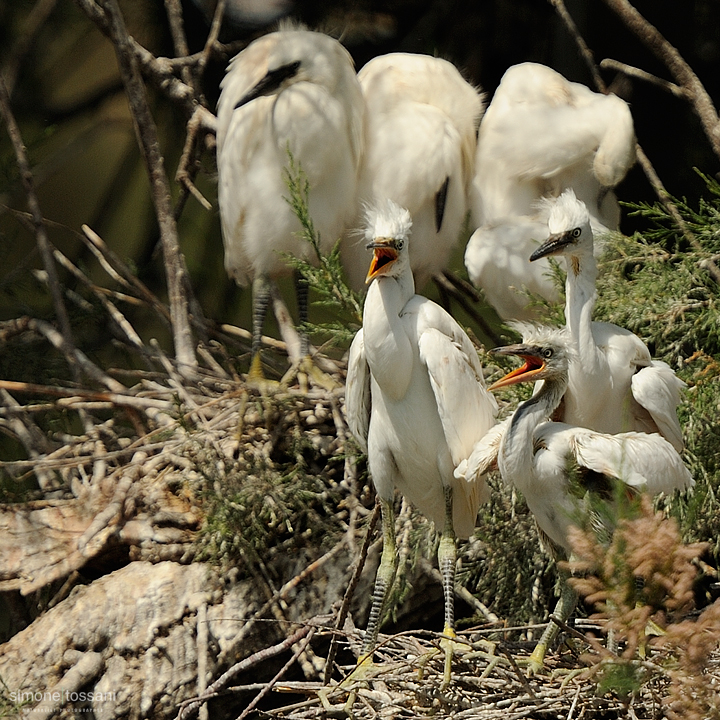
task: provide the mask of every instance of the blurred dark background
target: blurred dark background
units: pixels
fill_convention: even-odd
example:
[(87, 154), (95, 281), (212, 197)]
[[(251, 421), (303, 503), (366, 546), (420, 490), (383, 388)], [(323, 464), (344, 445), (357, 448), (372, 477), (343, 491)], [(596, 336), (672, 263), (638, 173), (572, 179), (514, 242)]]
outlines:
[[(157, 224), (111, 44), (71, 0), (6, 0), (0, 4), (0, 66), (12, 94), (12, 103), (30, 156), (41, 202), (52, 242), (101, 284), (109, 281), (77, 239), (82, 223), (91, 226), (159, 296), (165, 297), (162, 262), (157, 249)], [(453, 61), (470, 81), (482, 87), (489, 99), (507, 67), (528, 60), (548, 64), (570, 79), (592, 85), (590, 74), (553, 6), (545, 0), (418, 0), (336, 2), (228, 0), (229, 9), (220, 36), (222, 43), (246, 42), (275, 28), (279, 17), (286, 16), (339, 37), (355, 58), (358, 69), (374, 55), (398, 50), (438, 55)], [(694, 168), (715, 176), (719, 164), (689, 104), (646, 82), (623, 80), (616, 89), (632, 106), (638, 139), (671, 194), (695, 202), (707, 190)], [(214, 156), (206, 152), (197, 185), (214, 207), (209, 212), (191, 197), (180, 218), (181, 242), (197, 295), (208, 318), (249, 327), (249, 292), (238, 289), (226, 277), (217, 211)], [(10, 146), (4, 131), (0, 138), (0, 321), (21, 315), (48, 316), (53, 310), (39, 269), (41, 265), (32, 235), (14, 210), (25, 210), (25, 200)], [(720, 101), (720, 1), (643, 0), (635, 6), (682, 54), (716, 102)], [(597, 61), (610, 57), (670, 80), (668, 72), (601, 0), (568, 0), (567, 6)], [(124, 0), (120, 3), (130, 33), (155, 55), (173, 55), (164, 4), (155, 0)], [(173, 178), (184, 141), (187, 116), (150, 85), (151, 104), (160, 133), (168, 174)], [(214, 7), (184, 0), (182, 8), (191, 53), (202, 49)], [(81, 335), (100, 352), (108, 339), (104, 316), (96, 317), (80, 303), (72, 310)], [(654, 201), (655, 195), (637, 165), (617, 190), (621, 201)], [(228, 55), (211, 60), (202, 88), (213, 110)], [(166, 330), (149, 317), (134, 319), (151, 336), (157, 336), (168, 348)], [(627, 233), (642, 229), (642, 221), (626, 217), (621, 228)], [(454, 269), (463, 276), (461, 247), (454, 260)], [(616, 79), (612, 73), (602, 72), (608, 85)], [(38, 33), (27, 33), (33, 22), (40, 24)], [(11, 370), (0, 362), (2, 376)]]

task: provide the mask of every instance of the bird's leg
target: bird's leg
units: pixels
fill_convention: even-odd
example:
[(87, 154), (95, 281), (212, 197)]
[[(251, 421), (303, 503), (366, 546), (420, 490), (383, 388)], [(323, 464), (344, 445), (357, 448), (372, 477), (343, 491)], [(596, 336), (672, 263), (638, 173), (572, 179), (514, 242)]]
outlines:
[(560, 627), (552, 618), (556, 618), (563, 623), (567, 622), (577, 603), (578, 595), (569, 582), (569, 571), (560, 571), (562, 585), (560, 597), (552, 614), (549, 622), (528, 661), (528, 668), (531, 675), (540, 672), (543, 668), (546, 652), (557, 636)]
[(330, 390), (337, 388), (337, 383), (328, 375), (322, 371), (313, 363), (310, 353), (310, 343), (304, 327), (308, 320), (308, 306), (309, 288), (307, 280), (299, 271), (295, 271), (294, 276), (295, 287), (298, 309), (298, 315), (300, 328), (299, 333), (299, 358), (293, 360), (291, 367), (283, 378), (281, 384), (288, 385), (297, 377), (302, 386), (306, 385), (308, 380), (314, 385)]
[(248, 376), (248, 382), (263, 385), (265, 381), (261, 359), (261, 336), (263, 327), (270, 301), (272, 284), (267, 276), (260, 274), (253, 280), (252, 287), (252, 332), (251, 361)]
[[(398, 563), (396, 544), (394, 511), (391, 499), (379, 498), (382, 516), (383, 538), (383, 547), (380, 564), (377, 572), (368, 622), (356, 668), (342, 681), (338, 687), (350, 690), (345, 706), (346, 714), (351, 715), (356, 696), (355, 682), (367, 680), (377, 672), (372, 659), (387, 598), (394, 579)], [(328, 703), (327, 691), (321, 699), (326, 707)]]
[(295, 289), (298, 307), (298, 314), (300, 330), (300, 353), (302, 357), (309, 355), (309, 342), (307, 334), (305, 330), (308, 320), (309, 285), (307, 280), (300, 272), (296, 270), (294, 276)]
[(454, 628), (454, 612), (455, 578), (457, 559), (456, 541), (453, 522), (453, 497), (451, 485), (445, 485), (444, 490), (445, 513), (444, 524), (438, 549), (438, 559), (439, 569), (442, 577), (444, 601), (444, 623), (443, 634), (445, 638), (440, 642), (445, 654), (444, 674), (441, 688), (447, 687), (451, 681), (451, 671), (453, 651), (458, 644), (455, 640), (456, 636)]
[(452, 486), (444, 486), (445, 514), (444, 525), (438, 549), (438, 562), (443, 584), (444, 604), (444, 625), (443, 634), (455, 638), (454, 625), (454, 583), (456, 567), (456, 546), (452, 515)]
[(373, 650), (376, 644), (381, 620), (389, 591), (393, 583), (398, 563), (396, 543), (394, 510), (391, 500), (380, 498), (383, 532), (383, 547), (380, 564), (377, 572), (370, 613), (358, 664), (371, 663)]

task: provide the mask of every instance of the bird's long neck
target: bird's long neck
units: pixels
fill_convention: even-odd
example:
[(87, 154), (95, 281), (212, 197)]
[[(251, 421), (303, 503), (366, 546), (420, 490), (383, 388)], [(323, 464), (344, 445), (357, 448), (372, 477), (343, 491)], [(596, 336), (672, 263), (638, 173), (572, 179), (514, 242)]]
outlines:
[(398, 277), (378, 277), (369, 288), (364, 307), (363, 329), (366, 354), (373, 377), (383, 391), (391, 397), (398, 400), (404, 396), (409, 385), (413, 361), (413, 347), (401, 321), (400, 316), (406, 304), (414, 294), (414, 285), (412, 274), (408, 272)]
[(522, 493), (527, 493), (529, 484), (533, 482), (533, 464), (534, 458), (533, 433), (539, 424), (548, 420), (559, 405), (567, 387), (567, 380), (546, 380), (539, 391), (532, 397), (520, 405), (515, 412), (502, 442), (499, 459), (503, 476), (508, 477)]
[(592, 331), (592, 318), (596, 297), (595, 285), (598, 272), (595, 257), (591, 253), (583, 256), (572, 256), (568, 258), (567, 267), (565, 315), (568, 329), (574, 342), (585, 372), (592, 374), (596, 371), (601, 360), (600, 355), (594, 341)]

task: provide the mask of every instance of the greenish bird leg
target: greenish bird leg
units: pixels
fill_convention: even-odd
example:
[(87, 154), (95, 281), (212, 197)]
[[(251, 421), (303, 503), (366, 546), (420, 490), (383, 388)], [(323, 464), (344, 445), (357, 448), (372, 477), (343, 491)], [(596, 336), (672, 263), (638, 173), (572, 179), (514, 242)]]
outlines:
[(251, 360), (248, 378), (252, 381), (264, 381), (264, 376), (261, 360), (260, 351), (262, 330), (267, 313), (271, 296), (271, 281), (266, 275), (260, 274), (253, 280), (252, 287), (252, 331)]
[(396, 573), (398, 563), (395, 530), (395, 521), (392, 501), (380, 498), (383, 532), (383, 547), (380, 564), (377, 572), (370, 613), (358, 664), (370, 663), (377, 639), (386, 601)]
[(456, 541), (453, 522), (453, 495), (451, 486), (444, 486), (445, 513), (444, 524), (438, 549), (438, 564), (442, 579), (444, 602), (444, 623), (443, 634), (448, 638), (440, 642), (445, 652), (445, 661), (442, 687), (447, 687), (451, 681), (451, 669), (455, 634), (454, 625), (454, 593), (457, 558)]
[(529, 659), (529, 671), (536, 674), (543, 668), (545, 656), (548, 649), (554, 641), (561, 627), (552, 618), (556, 618), (563, 623), (567, 622), (576, 606), (578, 598), (578, 594), (569, 583), (570, 573), (566, 571), (559, 571), (562, 584), (561, 594), (549, 622)]

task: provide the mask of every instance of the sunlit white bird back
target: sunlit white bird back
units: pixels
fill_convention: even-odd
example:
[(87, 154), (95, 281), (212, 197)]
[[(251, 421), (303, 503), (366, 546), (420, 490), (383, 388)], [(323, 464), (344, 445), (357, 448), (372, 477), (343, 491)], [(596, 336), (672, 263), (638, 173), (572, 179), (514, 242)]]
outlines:
[(357, 172), (362, 152), (364, 103), (350, 55), (339, 42), (326, 35), (302, 29), (284, 29), (256, 39), (230, 62), (218, 105), (217, 151), (219, 180), (218, 196), (225, 249), (225, 267), (241, 286), (253, 281), (254, 325), (253, 359), (257, 358), (260, 333), (270, 290), (269, 280), (289, 271), (283, 254), (311, 259), (313, 249), (300, 235), (301, 226), (286, 199), (289, 195), (285, 174), (289, 152), (309, 181), (309, 209), (323, 252), (328, 252), (354, 217), (357, 199)]
[(612, 190), (625, 176), (635, 159), (635, 140), (632, 117), (628, 105), (617, 96), (595, 93), (582, 84), (571, 82), (549, 67), (534, 63), (523, 63), (512, 67), (505, 73), (483, 118), (479, 134), (472, 198), (473, 222), (478, 229), (471, 238), (466, 249), (465, 262), (471, 280), (482, 289), (503, 318), (526, 319), (533, 317), (521, 288), (526, 287), (552, 302), (558, 300), (557, 292), (549, 277), (547, 263), (530, 265), (526, 259), (542, 239), (547, 216), (537, 205), (538, 199), (556, 197), (569, 187), (586, 204), (596, 236), (619, 227), (620, 208)]
[[(425, 55), (401, 53), (393, 53), (372, 58), (357, 74), (366, 100), (367, 116), (366, 152), (361, 172), (360, 197), (370, 203), (388, 198), (409, 210), (413, 223), (413, 241), (410, 261), (418, 288), (422, 288), (429, 278), (446, 267), (451, 251), (455, 247), (469, 208), (469, 192), (473, 174), (477, 129), (483, 109), (482, 96), (462, 76), (456, 67), (445, 60)], [(351, 285), (356, 289), (364, 287), (366, 256), (364, 244), (350, 237), (344, 249), (344, 262)]]

